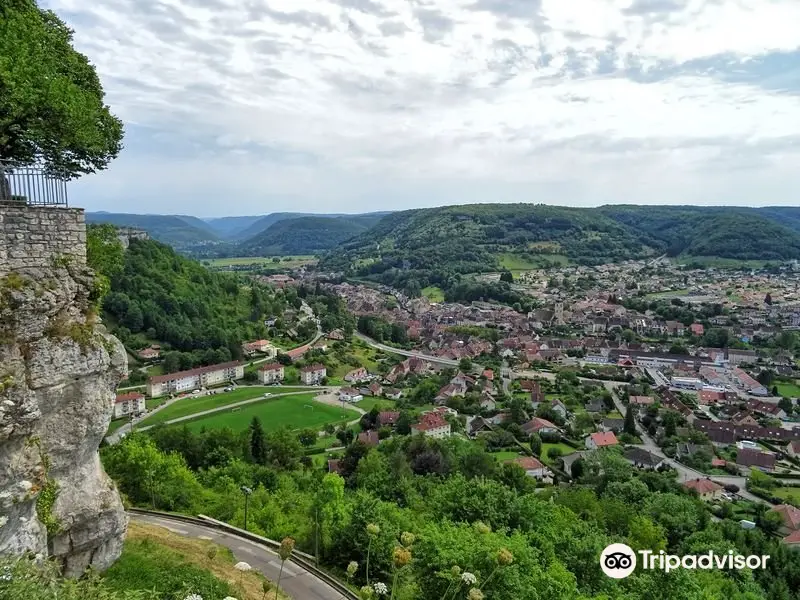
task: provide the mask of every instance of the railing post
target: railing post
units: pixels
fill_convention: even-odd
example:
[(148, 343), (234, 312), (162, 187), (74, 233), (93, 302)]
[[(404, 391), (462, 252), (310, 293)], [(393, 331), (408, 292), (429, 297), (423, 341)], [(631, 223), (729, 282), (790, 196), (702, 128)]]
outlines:
[(21, 164), (5, 159), (0, 159), (0, 203), (17, 202), (33, 206), (68, 207), (66, 179), (60, 176), (50, 174), (42, 164)]

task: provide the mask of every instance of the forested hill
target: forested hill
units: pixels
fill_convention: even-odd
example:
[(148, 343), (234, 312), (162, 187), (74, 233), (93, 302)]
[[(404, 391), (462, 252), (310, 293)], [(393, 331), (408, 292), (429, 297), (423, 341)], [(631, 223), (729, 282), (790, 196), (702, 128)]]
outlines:
[(669, 206), (608, 206), (597, 208), (574, 208), (527, 204), (483, 204), (404, 211), (386, 216), (375, 227), (338, 247), (322, 260), (322, 268), (350, 273), (401, 286), (414, 283), (409, 289), (431, 285), (450, 286), (458, 274), (492, 271), (511, 261), (532, 264), (539, 262), (591, 264), (661, 255), (710, 256), (738, 259), (786, 260), (800, 258), (800, 209)]
[(210, 271), (197, 262), (179, 255), (170, 247), (153, 240), (133, 240), (124, 254), (122, 268), (111, 275), (111, 292), (105, 297), (103, 308), (116, 325), (115, 333), (130, 347), (141, 345), (145, 340), (163, 343), (176, 350), (195, 353), (195, 363), (223, 362), (240, 356), (240, 344), (248, 339), (259, 339), (268, 336), (263, 321), (265, 315), (280, 315), (286, 307), (285, 298), (254, 287), (243, 287), (243, 281), (233, 274)]
[(800, 257), (800, 209), (792, 208), (702, 207), (690, 206), (645, 206), (618, 205), (601, 207), (598, 211), (604, 215), (627, 226), (636, 233), (645, 244), (663, 250), (671, 255), (712, 256), (744, 260), (749, 259), (780, 260)]
[(147, 215), (100, 212), (95, 213), (89, 212), (86, 216), (86, 223), (91, 224), (100, 224), (105, 223), (120, 227), (130, 227), (144, 230), (154, 239), (170, 245), (178, 249), (186, 249), (198, 245), (219, 242), (219, 238), (208, 224), (197, 218), (188, 216), (164, 215)]
[(367, 230), (380, 220), (380, 216), (357, 215), (352, 216), (332, 217), (308, 216), (281, 220), (271, 225), (268, 229), (238, 245), (235, 251), (240, 256), (298, 255), (316, 254), (327, 251)]

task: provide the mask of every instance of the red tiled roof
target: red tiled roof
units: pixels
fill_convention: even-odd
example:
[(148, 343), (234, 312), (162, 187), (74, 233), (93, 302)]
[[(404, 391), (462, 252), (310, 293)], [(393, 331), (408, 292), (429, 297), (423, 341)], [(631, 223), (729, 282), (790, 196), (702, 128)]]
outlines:
[(708, 479), (697, 479), (684, 482), (683, 487), (697, 491), (701, 495), (718, 491), (724, 487)]
[(609, 446), (618, 444), (618, 441), (613, 431), (607, 432), (600, 432), (591, 434), (591, 438), (596, 446), (599, 447)]
[(639, 405), (650, 405), (654, 403), (655, 399), (650, 396), (631, 396), (629, 399), (629, 403)]
[(270, 371), (274, 371), (282, 369), (283, 367), (284, 366), (279, 363), (270, 363), (259, 368), (259, 371), (263, 371), (265, 372)]
[(772, 511), (777, 512), (781, 517), (786, 527), (793, 530), (800, 530), (800, 510), (792, 505), (782, 504), (773, 508)]
[(426, 431), (447, 426), (448, 422), (439, 414), (434, 412), (426, 413), (422, 415), (418, 424), (412, 425), (412, 428), (422, 431)]
[(187, 377), (241, 366), (242, 362), (237, 361), (230, 362), (196, 368), (190, 370), (152, 377), (149, 379), (150, 383), (160, 383), (180, 379)]
[(507, 463), (512, 463), (518, 465), (527, 471), (532, 470), (537, 470), (546, 468), (539, 460), (534, 457), (519, 457), (517, 458), (505, 461)]
[(300, 369), (300, 372), (305, 373), (315, 372), (319, 371), (326, 370), (325, 366), (321, 364), (312, 364), (314, 365), (307, 366)]
[(130, 392), (123, 394), (118, 394), (116, 397), (115, 402), (118, 403), (135, 400), (143, 399), (145, 397), (141, 393), (135, 392)]
[(400, 413), (399, 411), (381, 411), (378, 416), (378, 419), (381, 425), (395, 424), (398, 419), (399, 419)]
[(782, 542), (786, 544), (800, 544), (800, 530), (796, 530), (787, 536), (782, 539)]

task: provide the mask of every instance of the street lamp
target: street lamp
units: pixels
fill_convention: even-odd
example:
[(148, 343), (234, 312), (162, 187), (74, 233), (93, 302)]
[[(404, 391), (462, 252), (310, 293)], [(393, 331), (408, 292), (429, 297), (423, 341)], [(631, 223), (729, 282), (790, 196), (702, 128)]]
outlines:
[(240, 488), (243, 493), (245, 501), (244, 520), (244, 530), (247, 531), (247, 520), (248, 500), (253, 491), (252, 489), (244, 485)]

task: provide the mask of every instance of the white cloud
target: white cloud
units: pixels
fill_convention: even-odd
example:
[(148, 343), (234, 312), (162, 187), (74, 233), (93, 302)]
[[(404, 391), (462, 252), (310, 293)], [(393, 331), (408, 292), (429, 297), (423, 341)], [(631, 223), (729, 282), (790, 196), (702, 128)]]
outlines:
[[(109, 203), (137, 199), (124, 209), (219, 214), (262, 209), (264, 196), (292, 197), (291, 206), (279, 205), (274, 209), (341, 210), (343, 201), (355, 211), (459, 201), (527, 200), (583, 204), (619, 201), (750, 203), (795, 202), (796, 172), (800, 172), (800, 89), (781, 94), (759, 86), (757, 76), (738, 83), (728, 76), (773, 53), (800, 51), (800, 2), (788, 0), (314, 0), (48, 0), (76, 30), (76, 45), (96, 63), (113, 108), (127, 123), (160, 131), (192, 148), (201, 140), (213, 146), (193, 155), (151, 156), (136, 144), (103, 175), (83, 181), (80, 189)], [(213, 199), (226, 194), (213, 175), (236, 174), (237, 209)], [(158, 187), (170, 189), (170, 203), (154, 199)], [(768, 184), (769, 198), (754, 194)], [(97, 199), (91, 208), (110, 208)], [(691, 61), (705, 61), (702, 72)]]

